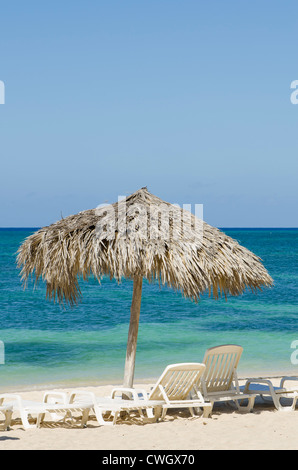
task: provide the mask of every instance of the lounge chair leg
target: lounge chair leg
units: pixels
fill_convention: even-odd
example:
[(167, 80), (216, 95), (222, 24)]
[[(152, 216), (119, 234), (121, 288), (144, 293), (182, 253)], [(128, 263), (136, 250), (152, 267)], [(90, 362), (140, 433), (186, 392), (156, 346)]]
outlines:
[(213, 406), (213, 404), (209, 405), (211, 406), (204, 406), (203, 409), (203, 416), (204, 418), (208, 418), (211, 417)]
[(241, 406), (239, 402), (243, 400), (235, 400), (235, 403), (237, 407), (238, 411), (243, 412), (248, 412), (252, 411), (254, 405), (255, 399), (254, 395), (253, 397), (248, 398), (248, 404), (245, 406)]
[(189, 411), (192, 417), (197, 417), (201, 415), (203, 414), (201, 413), (203, 413), (201, 408), (199, 407), (191, 407), (190, 406)]
[(38, 426), (34, 425), (31, 425), (28, 420), (28, 415), (30, 414), (23, 411), (21, 411), (20, 414), (22, 423), (25, 429), (26, 429), (36, 428)]
[(87, 426), (87, 424), (86, 424), (88, 420), (89, 414), (89, 409), (84, 409), (82, 415), (81, 426), (82, 428), (86, 428)]
[(277, 410), (286, 412), (291, 411), (289, 412), (295, 411), (296, 404), (298, 396), (298, 394), (294, 392), (292, 404), (288, 406), (285, 406), (281, 405), (280, 401), (282, 397), (278, 397), (274, 396), (273, 398), (274, 404)]
[(162, 407), (161, 406), (157, 406), (155, 409), (155, 411), (154, 415), (156, 419), (156, 421), (159, 421), (161, 418), (163, 411)]
[(112, 424), (115, 425), (118, 417), (120, 413), (121, 412), (118, 411), (114, 412), (114, 416)]
[(12, 414), (14, 412), (10, 411), (6, 411), (5, 414), (4, 430), (7, 431), (11, 430), (10, 429)]
[(201, 415), (205, 418), (207, 418), (211, 417), (213, 406), (212, 402), (210, 405), (206, 406), (206, 405), (201, 407), (191, 408), (189, 408), (191, 415), (194, 417)]
[(160, 406), (156, 406), (155, 408), (146, 408), (145, 411), (145, 415), (142, 410), (139, 410), (140, 417), (152, 420), (152, 422), (156, 422), (160, 420), (163, 420), (166, 414), (168, 408), (164, 409)]
[(116, 418), (118, 415), (116, 412), (113, 421), (114, 422), (106, 421), (104, 420), (103, 415), (103, 409), (96, 405), (93, 407), (96, 418), (99, 424), (104, 426), (111, 425), (115, 424)]
[(162, 408), (161, 406), (157, 406), (153, 408), (147, 408), (145, 409), (145, 413), (140, 409), (138, 410), (139, 412), (140, 417), (149, 419), (153, 421), (153, 422), (157, 422), (160, 418), (162, 414)]
[(40, 413), (42, 414), (38, 414), (36, 423), (36, 427), (39, 428), (40, 428), (42, 422), (43, 422), (45, 415), (45, 413)]
[(138, 411), (140, 417), (144, 419), (145, 418), (153, 418), (153, 416), (152, 409), (146, 409), (145, 414), (142, 409), (139, 408)]
[(164, 420), (167, 413), (168, 408), (164, 407), (166, 408), (162, 408), (161, 415), (159, 419), (162, 421)]

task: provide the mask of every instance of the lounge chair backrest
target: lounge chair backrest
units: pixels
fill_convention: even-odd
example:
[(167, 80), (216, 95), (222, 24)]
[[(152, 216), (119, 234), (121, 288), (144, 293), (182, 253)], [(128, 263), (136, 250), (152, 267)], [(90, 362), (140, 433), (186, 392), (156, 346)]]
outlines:
[(206, 367), (203, 377), (203, 385), (206, 392), (216, 392), (231, 390), (232, 383), (243, 349), (242, 347), (237, 345), (228, 344), (207, 349), (203, 361)]
[(156, 400), (163, 400), (166, 396), (168, 401), (179, 400), (183, 400), (187, 398), (194, 385), (200, 383), (200, 378), (205, 369), (205, 365), (200, 363), (183, 363), (179, 364), (168, 365), (153, 388), (149, 396), (149, 399)]

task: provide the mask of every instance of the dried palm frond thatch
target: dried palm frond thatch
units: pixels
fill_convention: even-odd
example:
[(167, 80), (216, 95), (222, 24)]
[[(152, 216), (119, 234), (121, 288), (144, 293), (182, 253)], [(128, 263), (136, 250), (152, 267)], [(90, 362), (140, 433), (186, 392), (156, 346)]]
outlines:
[[(196, 301), (206, 290), (215, 297), (241, 294), (247, 287), (254, 291), (272, 285), (272, 279), (262, 264), (260, 258), (216, 228), (212, 227), (184, 209), (166, 202), (148, 192), (147, 188), (143, 188), (130, 196), (114, 204), (87, 210), (65, 218), (47, 227), (42, 228), (27, 238), (21, 246), (18, 253), (18, 265), (21, 269), (22, 280), (26, 281), (31, 274), (37, 281), (40, 277), (46, 282), (48, 298), (75, 305), (80, 297), (79, 278), (87, 279), (91, 274), (99, 280), (102, 276), (106, 275), (119, 281), (123, 278), (134, 279), (134, 286), (130, 332), (129, 344), (135, 343), (131, 350), (129, 346), (127, 356), (134, 356), (141, 298), (142, 280), (144, 278), (151, 282), (155, 280), (176, 290), (181, 291), (183, 295)], [(125, 383), (131, 385), (132, 377)]]

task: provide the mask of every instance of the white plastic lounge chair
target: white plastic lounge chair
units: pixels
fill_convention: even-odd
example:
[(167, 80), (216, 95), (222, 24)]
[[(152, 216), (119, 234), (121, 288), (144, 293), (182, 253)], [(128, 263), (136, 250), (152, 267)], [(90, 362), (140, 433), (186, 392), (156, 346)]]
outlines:
[[(115, 425), (121, 412), (125, 412), (129, 413), (133, 411), (138, 411), (141, 416), (143, 415), (143, 410), (149, 410), (148, 415), (156, 421), (161, 413), (161, 407), (164, 401), (154, 401), (150, 402), (143, 400), (125, 400), (119, 397), (97, 397), (94, 393), (77, 390), (73, 390), (70, 397), (70, 402), (72, 402), (79, 405), (81, 397), (85, 400), (88, 399), (92, 401), (92, 407), (98, 423), (102, 426), (111, 426)], [(108, 420), (112, 417), (112, 421)]]
[[(264, 396), (269, 396), (272, 398), (275, 408), (280, 411), (294, 411), (298, 397), (298, 377), (292, 377), (290, 376), (281, 378), (280, 385), (277, 387), (273, 386), (272, 381), (268, 378), (248, 378), (243, 389), (244, 393), (249, 394), (256, 394), (261, 396), (265, 400)], [(281, 398), (288, 398), (292, 399), (291, 405), (281, 405)], [(291, 381), (297, 382), (294, 386), (285, 386), (286, 382), (290, 382)]]
[(1, 405), (0, 408), (1, 413), (3, 413), (5, 417), (5, 419), (3, 427), (4, 431), (9, 430), (11, 424), (11, 420), (13, 409), (11, 405)]
[[(149, 394), (145, 390), (121, 387), (112, 389), (111, 398), (103, 398), (92, 396), (95, 404), (94, 410), (99, 424), (107, 424), (103, 417), (103, 412), (108, 410), (116, 413), (112, 424), (115, 424), (118, 415), (120, 411), (138, 410), (142, 416), (142, 410), (146, 410), (148, 417), (156, 420), (164, 418), (169, 408), (188, 408), (193, 416), (194, 414), (193, 408), (203, 408), (203, 416), (208, 417), (212, 411), (212, 404), (204, 400), (200, 392), (190, 399), (190, 393), (196, 383), (199, 383), (201, 377), (206, 365), (197, 363), (183, 363), (168, 365)], [(131, 394), (132, 400), (125, 400), (116, 397), (117, 393), (124, 394)], [(84, 396), (84, 392), (74, 392), (72, 392), (71, 401), (80, 395), (86, 399), (89, 395)]]
[[(139, 399), (138, 396), (136, 400), (124, 399), (117, 397), (113, 392), (110, 397), (101, 397), (97, 396), (92, 392), (77, 390), (73, 390), (70, 395), (69, 399), (69, 403), (77, 404), (78, 407), (82, 399), (84, 401), (88, 400), (92, 402), (92, 410), (93, 410), (97, 420), (100, 425), (115, 425), (118, 418), (121, 412), (125, 412), (129, 413), (133, 411), (138, 411), (141, 416), (143, 415), (143, 410), (147, 410), (149, 416), (156, 421), (159, 417), (161, 413), (161, 408), (164, 402), (162, 401), (151, 401)], [(112, 421), (108, 420), (112, 417)]]
[[(206, 366), (205, 371), (201, 379), (201, 387), (200, 389), (205, 400), (209, 400), (212, 404), (215, 402), (227, 402), (232, 401), (236, 404), (238, 411), (251, 411), (254, 405), (256, 394), (252, 393), (247, 394), (241, 391), (239, 386), (237, 374), (237, 368), (243, 349), (242, 347), (237, 345), (228, 344), (207, 349), (203, 361)], [(249, 400), (247, 405), (240, 405), (240, 402), (245, 399)]]
[[(44, 419), (46, 413), (51, 414), (52, 419), (65, 419), (72, 416), (72, 413), (79, 412), (82, 416), (81, 423), (81, 427), (85, 427), (92, 404), (90, 401), (81, 402), (80, 404), (70, 404), (65, 393), (47, 392), (44, 396), (43, 402), (39, 402), (23, 400), (20, 395), (14, 394), (0, 394), (0, 406), (6, 407), (8, 406), (12, 412), (16, 412), (20, 417), (23, 425), (25, 429), (40, 427), (41, 424)], [(30, 424), (28, 418), (32, 415), (37, 415), (36, 425)], [(4, 404), (7, 399), (8, 401)]]
[(149, 400), (164, 399), (163, 411), (161, 419), (164, 419), (166, 413), (169, 408), (188, 408), (192, 416), (194, 416), (194, 408), (203, 408), (203, 416), (206, 417), (210, 416), (212, 411), (212, 405), (209, 401), (203, 399), (201, 393), (197, 388), (195, 396), (191, 397), (190, 394), (196, 384), (200, 382), (201, 377), (205, 370), (205, 365), (200, 363), (182, 363), (180, 364), (168, 365), (151, 391), (148, 397)]

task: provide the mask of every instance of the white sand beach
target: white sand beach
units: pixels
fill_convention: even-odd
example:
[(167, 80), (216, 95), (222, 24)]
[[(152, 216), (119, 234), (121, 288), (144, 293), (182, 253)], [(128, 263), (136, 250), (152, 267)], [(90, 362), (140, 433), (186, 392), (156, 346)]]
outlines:
[[(34, 429), (24, 430), (21, 422), (14, 413), (10, 431), (0, 431), (0, 450), (141, 450), (225, 450), (233, 449), (294, 450), (298, 449), (298, 409), (293, 412), (277, 411), (271, 402), (265, 403), (261, 399), (257, 399), (252, 413), (239, 413), (227, 405), (215, 405), (211, 418), (198, 417), (192, 418), (187, 410), (170, 410), (163, 422), (143, 424), (136, 416), (122, 421), (114, 426), (100, 426), (92, 415), (88, 421), (87, 428), (81, 429), (77, 423), (65, 423), (50, 421), (45, 421), (40, 429)], [(85, 387), (79, 389), (94, 392), (99, 396), (108, 396), (113, 386), (99, 386), (97, 387)], [(42, 401), (44, 391), (30, 391), (19, 393), (25, 399)], [(135, 385), (149, 390), (152, 383)], [(59, 389), (59, 391), (69, 391), (69, 389)]]

